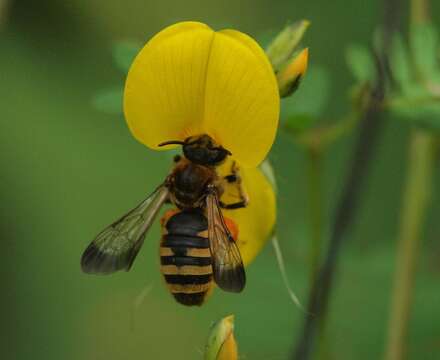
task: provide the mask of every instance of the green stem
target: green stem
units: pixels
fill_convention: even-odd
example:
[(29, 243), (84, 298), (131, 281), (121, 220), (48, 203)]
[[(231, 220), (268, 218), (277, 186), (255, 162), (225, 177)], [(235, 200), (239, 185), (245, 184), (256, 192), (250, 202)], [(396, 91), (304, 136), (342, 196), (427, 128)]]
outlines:
[[(414, 130), (411, 136), (409, 151), (409, 165), (402, 205), (400, 231), (396, 259), (396, 269), (394, 277), (394, 287), (391, 302), (390, 318), (388, 330), (388, 342), (385, 356), (385, 360), (400, 360), (405, 358), (409, 321), (413, 299), (413, 295), (417, 261), (423, 226), (430, 197), (432, 177), (435, 157), (434, 152), (435, 138), (424, 130)], [(423, 23), (429, 20), (429, 0), (411, 0), (411, 26)]]
[(388, 334), (388, 343), (385, 360), (399, 360), (404, 358), (406, 351), (406, 340), (411, 307), (418, 252), (423, 224), (430, 195), (431, 177), (434, 164), (433, 139), (431, 135), (416, 129), (412, 135), (409, 151), (409, 168), (404, 193), (401, 216), (400, 235), (398, 242), (395, 277), (391, 305), (391, 313)]
[(429, 17), (429, 0), (411, 0), (410, 7), (410, 21), (412, 25), (414, 24), (418, 24), (426, 22)]
[(317, 273), (319, 269), (322, 249), (322, 190), (321, 186), (322, 174), (322, 153), (318, 147), (309, 147), (307, 151), (308, 159), (308, 177), (308, 194), (309, 222), (310, 250), (309, 254), (310, 278), (310, 285), (315, 282)]
[(5, 24), (7, 20), (8, 13), (9, 7), (9, 0), (0, 0), (0, 29), (2, 29)]
[[(322, 162), (323, 152), (319, 142), (314, 145), (307, 148), (308, 161), (307, 166), (308, 193), (309, 223), (309, 235), (310, 239), (309, 252), (309, 266), (310, 270), (309, 275), (311, 288), (316, 281), (321, 264), (323, 245), (322, 229), (323, 219), (323, 202), (322, 179)], [(324, 359), (328, 358), (329, 352), (329, 346), (326, 328), (326, 316), (322, 316), (318, 325), (317, 348), (315, 359)]]

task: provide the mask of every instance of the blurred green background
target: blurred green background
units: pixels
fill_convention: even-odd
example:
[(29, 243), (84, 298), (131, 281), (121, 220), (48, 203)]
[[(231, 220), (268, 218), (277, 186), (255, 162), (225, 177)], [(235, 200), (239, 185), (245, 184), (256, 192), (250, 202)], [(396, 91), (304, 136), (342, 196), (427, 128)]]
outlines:
[[(328, 69), (331, 93), (323, 114), (330, 117), (343, 113), (348, 106), (347, 91), (353, 81), (345, 64), (344, 52), (348, 44), (367, 42), (381, 17), (381, 1), (298, 1), (294, 0), (152, 1), (133, 0), (9, 1), (1, 0), (2, 14), (0, 22), (1, 178), (2, 289), (0, 300), (2, 312), (0, 358), (8, 359), (200, 359), (211, 322), (231, 313), (236, 315), (236, 336), (243, 359), (287, 359), (304, 314), (290, 302), (279, 273), (272, 249), (269, 244), (248, 270), (248, 285), (243, 295), (232, 295), (218, 290), (203, 308), (186, 308), (177, 304), (168, 293), (160, 277), (158, 255), (159, 227), (155, 225), (131, 272), (105, 277), (89, 276), (81, 273), (79, 263), (82, 251), (101, 229), (134, 205), (162, 181), (170, 166), (168, 156), (147, 149), (132, 138), (122, 116), (100, 113), (92, 105), (93, 96), (102, 89), (123, 83), (124, 76), (114, 66), (111, 53), (112, 43), (123, 38), (145, 40), (164, 27), (180, 20), (199, 20), (217, 28), (229, 26), (259, 37), (271, 30), (278, 30), (290, 20), (306, 18), (313, 22), (305, 40), (311, 51), (311, 63)], [(345, 248), (330, 309), (329, 347), (331, 359), (378, 359), (384, 350), (402, 185), (405, 174), (409, 126), (390, 118), (386, 121), (367, 181), (361, 208)], [(302, 302), (306, 304), (308, 285), (308, 247), (305, 154), (281, 132), (271, 154), (279, 183), (278, 233), (291, 282)], [(410, 359), (440, 359), (440, 193), (437, 186), (424, 233), (409, 338)], [(352, 149), (352, 135), (335, 144), (326, 156), (324, 177), (327, 227), (330, 221)], [(432, 15), (440, 25), (440, 2), (433, 2)], [(133, 305), (148, 286), (153, 286), (139, 306)], [(297, 96), (307, 88), (307, 76)], [(313, 105), (315, 94), (311, 93), (307, 99)], [(434, 184), (439, 185), (438, 165)]]

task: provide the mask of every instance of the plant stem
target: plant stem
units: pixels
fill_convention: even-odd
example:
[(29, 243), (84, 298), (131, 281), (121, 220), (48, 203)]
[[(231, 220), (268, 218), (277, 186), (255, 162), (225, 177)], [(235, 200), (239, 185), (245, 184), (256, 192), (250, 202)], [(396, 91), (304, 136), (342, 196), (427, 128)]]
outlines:
[(410, 7), (410, 13), (411, 19), (410, 17), (411, 24), (418, 24), (426, 22), (429, 17), (429, 0), (411, 0)]
[[(409, 168), (403, 198), (400, 229), (396, 260), (396, 271), (394, 277), (394, 287), (391, 301), (390, 318), (388, 330), (388, 342), (385, 356), (385, 360), (402, 360), (405, 356), (409, 321), (413, 297), (417, 261), (419, 250), (423, 225), (429, 201), (435, 156), (434, 152), (435, 140), (433, 136), (424, 130), (414, 130), (411, 136), (409, 151)], [(426, 22), (429, 18), (428, 11), (429, 5), (428, 0), (411, 0), (411, 26)]]
[(310, 147), (307, 149), (308, 161), (307, 168), (308, 166), (308, 181), (309, 221), (310, 250), (309, 255), (310, 277), (310, 285), (315, 282), (320, 262), (322, 247), (322, 188), (321, 184), (322, 172), (322, 153), (319, 147)]
[(0, 30), (3, 28), (6, 23), (8, 15), (9, 5), (9, 0), (0, 0)]
[(376, 86), (370, 95), (368, 103), (362, 117), (359, 134), (352, 157), (350, 166), (336, 211), (326, 255), (320, 268), (317, 278), (310, 291), (306, 318), (304, 319), (303, 330), (297, 343), (292, 358), (296, 360), (305, 360), (310, 358), (316, 337), (325, 319), (334, 278), (338, 263), (343, 241), (354, 218), (364, 179), (366, 178), (375, 143), (380, 131), (382, 107), (382, 102), (384, 98), (384, 79), (381, 65), (378, 58), (378, 77)]
[[(309, 275), (310, 281), (309, 281), (311, 288), (316, 281), (320, 267), (323, 248), (322, 228), (323, 218), (323, 203), (322, 178), (322, 165), (323, 149), (321, 143), (319, 142), (307, 147), (307, 171), (308, 186), (309, 230), (310, 243), (309, 252), (309, 265), (310, 271)], [(317, 331), (317, 344), (316, 359), (327, 359), (328, 351), (328, 340), (326, 332), (326, 316), (323, 316), (322, 320), (319, 324)]]
[(412, 135), (409, 151), (409, 168), (404, 193), (401, 216), (400, 235), (398, 242), (396, 271), (394, 278), (394, 288), (391, 303), (391, 314), (389, 328), (387, 349), (385, 359), (390, 360), (398, 360), (403, 359), (406, 351), (406, 342), (414, 282), (422, 226), (430, 196), (431, 176), (434, 162), (433, 143), (432, 136), (416, 129)]
[(367, 177), (370, 164), (377, 139), (380, 132), (386, 84), (387, 54), (393, 34), (399, 25), (401, 4), (399, 0), (383, 0), (383, 11), (384, 15), (383, 28), (383, 47), (380, 54), (375, 53), (377, 76), (376, 80), (369, 93), (368, 99), (361, 115), (360, 129), (343, 188), (343, 192), (336, 207), (335, 216), (331, 231), (328, 247), (316, 280), (311, 289), (308, 302), (307, 314), (304, 320), (302, 331), (296, 343), (292, 358), (296, 360), (306, 360), (310, 358), (317, 334), (326, 314), (334, 280), (343, 244), (350, 226), (355, 216), (363, 185), (363, 180)]

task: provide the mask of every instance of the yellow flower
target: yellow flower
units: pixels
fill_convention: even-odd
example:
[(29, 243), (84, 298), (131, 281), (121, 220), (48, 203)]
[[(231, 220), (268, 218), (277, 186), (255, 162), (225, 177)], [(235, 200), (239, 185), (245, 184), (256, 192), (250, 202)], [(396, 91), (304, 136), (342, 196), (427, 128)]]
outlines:
[[(277, 130), (279, 113), (279, 91), (276, 77), (271, 64), (264, 52), (252, 38), (235, 30), (224, 30), (216, 32), (206, 25), (198, 22), (182, 22), (166, 28), (153, 37), (137, 55), (128, 73), (124, 95), (124, 111), (129, 128), (136, 139), (152, 149), (161, 150), (160, 143), (172, 140), (183, 140), (193, 135), (207, 134), (233, 154), (219, 169), (219, 175), (229, 175), (233, 160), (238, 165), (243, 188), (249, 199), (248, 207), (242, 209), (224, 210), (224, 216), (232, 219), (238, 226), (238, 244), (244, 264), (249, 264), (259, 252), (272, 233), (275, 221), (276, 209), (275, 196), (271, 185), (257, 166), (263, 161), (271, 147)], [(238, 197), (236, 186), (226, 184), (224, 193), (221, 200), (226, 203), (236, 202)]]
[(279, 92), (276, 78), (271, 65), (264, 52), (252, 38), (240, 32), (228, 29), (215, 32), (205, 24), (194, 22), (182, 22), (168, 27), (157, 34), (147, 43), (134, 60), (127, 77), (124, 95), (124, 112), (129, 128), (136, 139), (150, 148), (159, 150), (158, 144), (171, 140), (183, 140), (192, 135), (208, 134), (218, 143), (232, 153), (235, 160), (243, 166), (255, 167), (264, 159), (271, 147), (276, 134), (279, 114)]
[(234, 329), (234, 316), (230, 315), (222, 319), (213, 325), (210, 333), (205, 351), (204, 360), (237, 360), (238, 356), (237, 345), (235, 340), (233, 331)]

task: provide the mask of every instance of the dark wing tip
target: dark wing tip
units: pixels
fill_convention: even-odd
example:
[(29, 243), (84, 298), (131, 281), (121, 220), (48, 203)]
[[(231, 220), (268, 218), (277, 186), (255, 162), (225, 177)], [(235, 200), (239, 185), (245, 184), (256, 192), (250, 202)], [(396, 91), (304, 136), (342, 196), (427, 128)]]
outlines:
[(121, 254), (115, 255), (101, 251), (96, 245), (92, 242), (86, 249), (83, 254), (81, 260), (81, 268), (84, 273), (91, 274), (95, 274), (104, 275), (113, 273), (120, 270), (124, 270), (128, 271), (131, 265), (127, 258), (126, 254)]
[(243, 266), (240, 266), (229, 269), (223, 269), (220, 271), (214, 271), (214, 275), (215, 281), (219, 287), (223, 290), (230, 292), (238, 293), (242, 292), (245, 286), (246, 282), (246, 278), (245, 271)]

